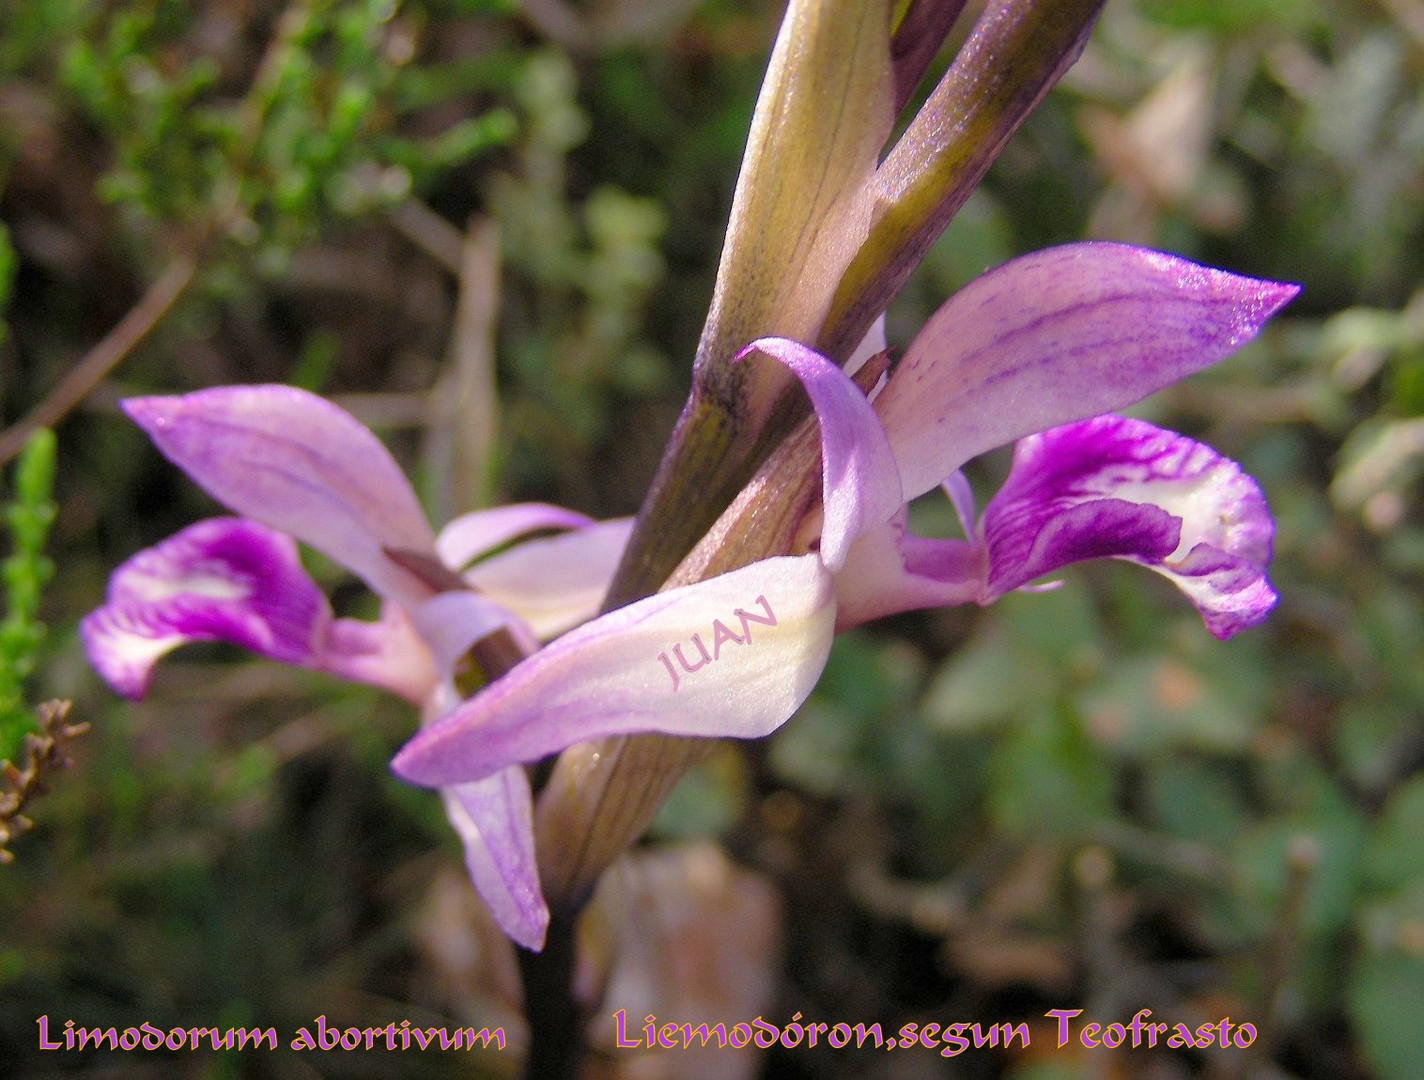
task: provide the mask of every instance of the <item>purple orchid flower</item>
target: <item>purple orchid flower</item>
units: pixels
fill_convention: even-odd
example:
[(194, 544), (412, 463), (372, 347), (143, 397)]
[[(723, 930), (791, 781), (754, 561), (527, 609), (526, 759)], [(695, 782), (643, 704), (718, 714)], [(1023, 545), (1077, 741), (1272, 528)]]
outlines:
[[(425, 786), (463, 783), (597, 737), (645, 732), (706, 737), (761, 737), (783, 724), (812, 691), (837, 630), (902, 610), (968, 602), (985, 603), (1082, 558), (1115, 557), (1136, 562), (1171, 578), (1197, 607), (1210, 631), (1223, 638), (1263, 620), (1277, 599), (1265, 576), (1274, 528), (1259, 488), (1236, 464), (1188, 438), (1110, 413), (1215, 362), (1248, 341), (1299, 290), (1294, 286), (1239, 277), (1157, 252), (1115, 244), (1086, 242), (1024, 256), (982, 276), (948, 301), (927, 323), (887, 382), (869, 399), (840, 368), (804, 345), (784, 338), (763, 338), (742, 351), (738, 363), (779, 363), (801, 381), (820, 423), (821, 501), (800, 526), (798, 550), (638, 601), (571, 630), (413, 738), (392, 762), (400, 776)], [(964, 540), (920, 539), (905, 532), (906, 502), (943, 484), (965, 523)], [(976, 455), (1017, 440), (1011, 473), (976, 525), (961, 467)]]
[[(111, 578), (106, 603), (83, 620), (80, 633), (92, 664), (117, 692), (136, 700), (147, 692), (157, 660), (185, 642), (218, 640), (238, 645), (270, 658), (382, 687), (418, 705), (429, 723), (458, 702), (451, 672), (473, 644), (502, 629), (526, 652), (594, 615), (631, 529), (629, 520), (601, 523), (557, 507), (531, 503), (470, 514), (452, 522), (436, 537), (401, 470), (379, 440), (349, 414), (310, 393), (279, 385), (213, 389), (180, 397), (131, 399), (123, 406), (163, 453), (219, 501), (243, 516), (202, 521), (124, 563)], [(548, 920), (534, 862), (530, 788), (523, 768), (511, 767), (442, 789), (447, 814), (463, 842), (471, 878), (506, 934), (531, 949), (541, 946)], [(337, 617), (298, 559), (297, 540), (310, 545), (361, 577), (384, 601), (378, 623)]]

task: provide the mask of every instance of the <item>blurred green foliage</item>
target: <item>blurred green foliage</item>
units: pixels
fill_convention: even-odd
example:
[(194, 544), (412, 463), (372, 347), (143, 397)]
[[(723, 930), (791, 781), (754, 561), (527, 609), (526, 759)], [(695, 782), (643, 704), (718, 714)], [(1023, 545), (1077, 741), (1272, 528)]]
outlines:
[[(24, 1075), (113, 1064), (91, 1057), (34, 1064), (35, 1016), (88, 1022), (302, 1024), (340, 1010), (344, 1023), (507, 1015), (497, 993), (474, 986), (429, 881), (459, 858), (435, 800), (388, 778), (384, 765), (415, 719), (374, 693), (202, 647), (175, 656), (142, 706), (117, 705), (85, 670), (73, 630), (118, 561), (213, 509), (111, 411), (117, 394), (260, 380), (289, 380), (335, 396), (377, 426), (416, 471), (440, 477), (425, 431), (459, 326), (468, 223), (497, 221), (499, 297), (486, 343), (494, 360), (500, 497), (552, 500), (604, 516), (635, 509), (685, 392), (746, 126), (780, 4), (711, 0), (671, 21), (652, 0), (573, 6), (587, 32), (576, 39), (494, 0), (205, 3), (64, 1), (0, 10), (0, 291), (10, 328), (0, 344), (0, 409), (7, 423), (28, 411), (177, 254), (201, 258), (197, 288), (93, 398), (95, 411), (59, 428), (52, 557), (61, 570), (38, 606), (43, 469), (18, 482), (11, 564), (28, 566), (10, 610), (52, 626), (44, 641), (14, 636), (35, 665), (26, 694), (68, 696), (95, 729), (79, 768), (56, 784), (0, 885), (0, 1048)], [(950, 291), (1013, 253), (1088, 236), (1156, 245), (1244, 273), (1301, 281), (1303, 296), (1242, 354), (1136, 410), (1217, 446), (1262, 481), (1279, 523), (1273, 577), (1283, 601), (1266, 626), (1228, 644), (1213, 641), (1168, 584), (1126, 564), (1074, 568), (1057, 591), (1011, 595), (992, 609), (913, 614), (837, 639), (830, 668), (802, 713), (771, 741), (716, 752), (664, 808), (659, 835), (711, 834), (778, 883), (788, 914), (783, 1010), (881, 1020), (1029, 1018), (1079, 1005), (1108, 1021), (1148, 1004), (1164, 1020), (1251, 1019), (1263, 1032), (1252, 1058), (1123, 1059), (1119, 1075), (1415, 1079), (1424, 1069), (1424, 523), (1419, 490), (1424, 467), (1424, 39), (1414, 3), (1358, 0), (1112, 0), (1081, 62), (1015, 139), (890, 314), (891, 341), (902, 346)], [(1101, 1061), (1062, 1055), (986, 1056), (956, 1075), (1041, 1080), (1100, 1076)], [(863, 1057), (773, 1055), (766, 1076), (866, 1076)], [(192, 1064), (190, 1076), (289, 1075), (280, 1055)], [(392, 1064), (327, 1054), (330, 1075), (378, 1075)], [(451, 1075), (465, 1064), (403, 1055), (399, 1075)], [(915, 506), (917, 531), (952, 533), (947, 506)], [(1006, 465), (977, 462), (970, 479), (986, 499)], [(336, 570), (317, 566), (341, 609), (353, 605)]]
[[(220, 93), (226, 74), (218, 60), (202, 51), (202, 35), (223, 13), (172, 0), (153, 0), (116, 9), (84, 4), (74, 14), (84, 28), (75, 36), (73, 24), (58, 28), (59, 79), (85, 116), (105, 137), (117, 160), (97, 186), (102, 198), (161, 224), (189, 226), (202, 239), (215, 232), (253, 248), (270, 271), (280, 271), (295, 246), (314, 237), (323, 220), (389, 207), (445, 171), (509, 141), (515, 134), (514, 116), (498, 106), (420, 139), (396, 131), (401, 104), (413, 96), (401, 79), (414, 47), (411, 28), (391, 27), (399, 5), (387, 0), (339, 3), (329, 0), (294, 3), (278, 14), (250, 84), (240, 98)], [(422, 82), (429, 98), (436, 73), (427, 72)], [(420, 6), (406, 16), (412, 23), (428, 16)]]
[(10, 554), (0, 568), (5, 587), (6, 611), (0, 626), (0, 758), (18, 762), (23, 735), (37, 726), (24, 698), (25, 681), (34, 670), (45, 629), (37, 619), (42, 589), (54, 574), (54, 565), (43, 552), (55, 514), (53, 496), (56, 445), (53, 433), (42, 429), (30, 437), (14, 468), (13, 498), (4, 508), (4, 518), (10, 534)]

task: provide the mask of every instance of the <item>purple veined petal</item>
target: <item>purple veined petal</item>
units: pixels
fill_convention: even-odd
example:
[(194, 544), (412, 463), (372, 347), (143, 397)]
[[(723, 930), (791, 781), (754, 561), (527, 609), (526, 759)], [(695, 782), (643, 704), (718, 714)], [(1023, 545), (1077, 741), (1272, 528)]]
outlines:
[(332, 618), (326, 599), (302, 567), (293, 540), (249, 520), (221, 518), (199, 522), (123, 563), (111, 576), (105, 605), (82, 620), (80, 634), (92, 665), (118, 693), (135, 700), (143, 696), (151, 681), (153, 667), (164, 654), (185, 643), (199, 641), (225, 641), (279, 661), (311, 666)]
[(985, 509), (981, 531), (990, 559), (986, 601), (1077, 560), (1109, 556), (1132, 560), (1168, 576), (1193, 601), (1213, 635), (1224, 638), (1263, 620), (1277, 600), (1264, 573), (1271, 554), (1273, 523), (1258, 485), (1233, 462), (1204, 445), (1138, 420), (1106, 415), (1019, 440), (1008, 481)]
[(811, 691), (826, 662), (834, 630), (835, 608), (829, 576), (817, 555), (775, 557), (714, 578), (663, 592), (602, 616), (554, 641), (408, 742), (392, 762), (395, 773), (414, 783), (437, 787), (479, 779), (512, 764), (539, 759), (575, 743), (612, 735), (648, 732), (687, 736), (750, 738), (764, 736), (786, 721)]
[(161, 451), (213, 497), (235, 511), (291, 535), (352, 570), (380, 594), (412, 608), (431, 594), (429, 588), (385, 557), (383, 547), (434, 554), (434, 537), (411, 487), (387, 450), (370, 431), (334, 404), (294, 387), (266, 385), (216, 388), (182, 396), (128, 399), (122, 407), (150, 436)]
[(895, 458), (877, 416), (860, 389), (836, 365), (800, 343), (784, 338), (761, 338), (745, 348), (738, 358), (758, 353), (779, 362), (799, 378), (813, 404), (821, 432), (824, 518), (819, 555), (832, 573), (840, 568), (855, 537), (890, 520), (903, 504)]
[(550, 916), (541, 892), (533, 846), (532, 803), (528, 779), (522, 767), (513, 766), (484, 779), (440, 789), (449, 821), (463, 843), (467, 873), (502, 931), (516, 943), (534, 952), (543, 948)]
[(556, 536), (531, 540), (481, 562), (463, 575), (467, 581), (492, 601), (505, 608), (527, 624), (539, 640), (550, 640), (597, 615), (632, 529), (631, 517), (598, 523)]
[(972, 541), (924, 539), (906, 531), (906, 516), (903, 511), (889, 523), (862, 536), (851, 548), (844, 567), (835, 576), (838, 632), (884, 616), (912, 610), (957, 605), (981, 599), (988, 564), (982, 546)]
[(436, 549), (442, 562), (457, 572), (471, 562), (525, 535), (541, 531), (580, 529), (595, 523), (592, 518), (551, 504), (527, 503), (504, 506), (463, 515), (453, 520), (440, 531), (436, 541)]
[(875, 403), (895, 452), (907, 500), (930, 489), (976, 455), (1036, 431), (1124, 407), (1228, 355), (1254, 336), (1265, 322), (1299, 291), (1296, 286), (1244, 278), (1154, 251), (1111, 243), (1081, 243), (1050, 249), (1016, 259), (978, 278), (950, 299), (925, 325)]

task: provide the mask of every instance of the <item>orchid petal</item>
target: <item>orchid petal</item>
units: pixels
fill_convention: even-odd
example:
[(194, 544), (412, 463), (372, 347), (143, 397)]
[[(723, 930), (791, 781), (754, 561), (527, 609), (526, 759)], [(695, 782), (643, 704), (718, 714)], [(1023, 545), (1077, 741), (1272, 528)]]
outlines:
[(1042, 429), (1123, 407), (1224, 357), (1255, 335), (1266, 320), (1299, 291), (1295, 286), (1240, 277), (1160, 253), (1119, 244), (1087, 243), (1053, 248), (1017, 259), (983, 275), (952, 297), (927, 323), (874, 403), (893, 445), (907, 499), (927, 491), (976, 455)]
[(1206, 446), (1138, 420), (1105, 415), (1019, 440), (1008, 481), (986, 508), (981, 530), (990, 558), (986, 601), (1077, 560), (1109, 556), (1135, 561), (1168, 576), (1192, 600), (1212, 634), (1224, 638), (1261, 621), (1277, 600), (1264, 574), (1272, 543), (1272, 521), (1258, 485), (1235, 464)]
[(511, 626), (511, 614), (484, 596), (462, 590), (437, 594), (410, 613), (410, 621), (431, 652), (442, 678), (450, 678), (458, 662), (474, 644), (493, 633)]
[(382, 605), (382, 618), (375, 622), (345, 618), (336, 619), (328, 626), (322, 645), (307, 666), (348, 680), (366, 683), (389, 691), (418, 706), (427, 699), (438, 679), (429, 644), (416, 631), (400, 606), (387, 602)]
[(798, 377), (811, 400), (821, 429), (824, 521), (819, 555), (832, 572), (839, 570), (855, 537), (888, 521), (903, 504), (895, 458), (881, 424), (861, 389), (834, 364), (806, 346), (785, 338), (764, 338), (752, 343), (739, 356), (744, 357), (757, 353), (776, 360)]
[(466, 514), (451, 521), (441, 531), (436, 541), (436, 548), (441, 560), (446, 566), (457, 570), (527, 534), (543, 531), (580, 529), (595, 523), (587, 516), (559, 507), (536, 502), (499, 507)]
[[(534, 848), (532, 793), (526, 772), (516, 765), (479, 780), (444, 787), (440, 790), (447, 817), (463, 846), (467, 873), (502, 931), (521, 946), (536, 951), (543, 946), (550, 915), (541, 891)], [(433, 690), (422, 711), (427, 723), (451, 710), (460, 700), (448, 680)]]
[(160, 450), (217, 500), (242, 514), (305, 542), (356, 573), (381, 595), (414, 608), (431, 590), (385, 556), (383, 547), (434, 554), (434, 539), (412, 489), (388, 451), (369, 430), (332, 403), (292, 387), (267, 385), (214, 388), (183, 396), (130, 399), (122, 404), (128, 415), (148, 433)]
[(961, 528), (967, 537), (974, 537), (976, 530), (975, 525), (976, 521), (975, 500), (971, 486), (962, 471), (957, 470), (945, 478), (941, 486), (949, 499)]
[(515, 765), (482, 780), (445, 787), (441, 791), (448, 820), (463, 844), (467, 872), (501, 930), (516, 943), (535, 952), (543, 947), (550, 916), (539, 886), (532, 821), (532, 798), (526, 773)]
[(192, 641), (225, 641), (283, 662), (310, 665), (332, 616), (324, 596), (302, 568), (292, 539), (248, 520), (221, 518), (199, 522), (123, 563), (111, 576), (105, 605), (82, 620), (80, 632), (91, 663), (120, 695), (140, 699), (148, 689), (155, 663), (170, 650)]
[(558, 536), (527, 541), (482, 562), (465, 573), (465, 580), (494, 602), (521, 618), (541, 641), (553, 638), (597, 615), (632, 528), (631, 517), (593, 524)]
[(861, 537), (851, 548), (844, 569), (835, 576), (838, 632), (887, 615), (913, 610), (954, 605), (977, 601), (982, 594), (986, 563), (981, 546), (966, 540), (935, 540), (916, 537), (906, 531), (906, 514), (902, 511), (892, 522)]
[(774, 557), (729, 573), (652, 596), (587, 623), (553, 642), (408, 742), (392, 762), (398, 776), (429, 787), (477, 780), (513, 763), (537, 760), (572, 744), (611, 735), (650, 732), (687, 736), (761, 737), (783, 724), (810, 693), (827, 659), (835, 623), (830, 578), (816, 555)]
[(81, 621), (80, 633), (93, 667), (122, 695), (137, 700), (147, 692), (156, 662), (175, 648), (195, 641), (224, 641), (269, 658), (377, 686), (419, 703), (436, 681), (429, 648), (412, 630), (400, 610), (389, 605), (379, 623), (333, 618), (325, 597), (303, 569), (292, 538), (245, 519), (221, 518), (200, 522), (127, 560), (111, 577), (106, 604)]

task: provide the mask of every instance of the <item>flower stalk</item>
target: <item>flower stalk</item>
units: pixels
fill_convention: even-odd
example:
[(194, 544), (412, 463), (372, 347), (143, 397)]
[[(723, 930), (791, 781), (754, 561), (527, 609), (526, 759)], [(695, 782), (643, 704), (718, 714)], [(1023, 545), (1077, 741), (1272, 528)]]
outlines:
[[(773, 451), (802, 426), (800, 440), (814, 442), (807, 403), (785, 372), (757, 377), (728, 362), (748, 341), (771, 334), (817, 343), (819, 351), (840, 364), (848, 359), (1019, 125), (1080, 52), (1105, 0), (997, 0), (989, 4), (960, 54), (883, 163), (877, 159), (893, 123), (958, 15), (963, 3), (916, 0), (894, 14), (878, 4), (792, 3), (773, 54), (748, 143), (711, 310), (699, 346), (690, 397), (638, 516), (602, 609), (609, 612), (664, 588), (701, 579), (671, 575)], [(564, 751), (539, 802), (537, 816), (550, 838), (540, 862), (548, 892), (576, 902), (590, 891), (601, 869), (641, 833), (674, 785), (706, 752), (700, 744), (676, 748), (660, 735), (606, 740)], [(702, 568), (701, 578), (789, 551), (787, 536), (745, 527)], [(838, 113), (828, 133), (817, 122), (824, 93), (861, 94), (868, 103), (856, 114)], [(752, 521), (770, 504), (785, 505), (785, 486), (764, 482)], [(765, 286), (767, 281), (796, 282), (795, 296)], [(830, 270), (810, 259), (813, 251), (831, 253)], [(823, 221), (832, 212), (842, 219), (833, 231)], [(804, 85), (819, 75), (815, 95)]]

